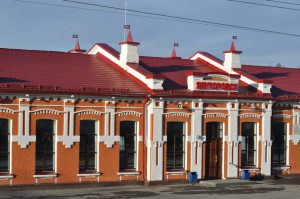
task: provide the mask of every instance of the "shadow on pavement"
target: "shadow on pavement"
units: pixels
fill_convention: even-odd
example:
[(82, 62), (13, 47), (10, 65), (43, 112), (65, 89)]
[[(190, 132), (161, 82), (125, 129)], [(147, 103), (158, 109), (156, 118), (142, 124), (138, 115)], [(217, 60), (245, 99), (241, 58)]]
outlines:
[(254, 186), (248, 185), (247, 186), (243, 186), (213, 187), (203, 187), (199, 186), (173, 187), (166, 191), (164, 192), (170, 192), (173, 194), (183, 194), (188, 195), (199, 194), (218, 195), (239, 194), (246, 194), (263, 193), (267, 193), (272, 192), (285, 190), (285, 188), (281, 186), (271, 187), (258, 185)]

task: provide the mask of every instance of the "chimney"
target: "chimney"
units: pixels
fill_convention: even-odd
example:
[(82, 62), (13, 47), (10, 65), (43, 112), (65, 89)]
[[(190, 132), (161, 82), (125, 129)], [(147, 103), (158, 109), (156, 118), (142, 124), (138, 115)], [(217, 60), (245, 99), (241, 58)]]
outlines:
[(236, 51), (234, 41), (232, 41), (230, 50), (229, 51), (225, 51), (223, 52), (225, 55), (225, 60), (223, 65), (224, 65), (226, 71), (230, 74), (231, 74), (233, 69), (241, 69), (240, 54), (243, 52), (241, 51)]
[(85, 53), (86, 51), (87, 50), (80, 49), (79, 41), (77, 37), (76, 41), (75, 48), (71, 50), (69, 50), (69, 53)]
[(120, 60), (122, 65), (128, 63), (139, 63), (138, 46), (141, 43), (137, 42), (134, 42), (132, 38), (131, 31), (129, 31), (126, 41), (122, 42), (119, 43), (119, 44), (121, 47)]

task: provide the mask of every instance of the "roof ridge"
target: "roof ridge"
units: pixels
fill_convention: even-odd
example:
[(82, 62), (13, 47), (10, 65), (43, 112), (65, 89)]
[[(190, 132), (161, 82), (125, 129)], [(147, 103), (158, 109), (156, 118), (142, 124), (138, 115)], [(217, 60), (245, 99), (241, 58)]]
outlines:
[(58, 51), (44, 50), (38, 50), (26, 49), (22, 49), (6, 48), (0, 48), (0, 50), (4, 50), (15, 51), (22, 51), (31, 52), (46, 53), (50, 53), (65, 54), (74, 54), (72, 55), (76, 54), (87, 55), (89, 54), (74, 53), (71, 53), (62, 51)]
[[(144, 58), (142, 57), (147, 58), (156, 58), (160, 59), (158, 58), (163, 59), (169, 59), (169, 60), (173, 58), (180, 58), (178, 57), (165, 57), (151, 56), (147, 56), (141, 55), (140, 58)], [(195, 61), (194, 60), (186, 59), (188, 58), (181, 58), (181, 60), (191, 61)]]
[(242, 66), (258, 67), (272, 68), (281, 69), (300, 69), (300, 68), (288, 67), (283, 67), (269, 66), (260, 65), (256, 65), (242, 64)]

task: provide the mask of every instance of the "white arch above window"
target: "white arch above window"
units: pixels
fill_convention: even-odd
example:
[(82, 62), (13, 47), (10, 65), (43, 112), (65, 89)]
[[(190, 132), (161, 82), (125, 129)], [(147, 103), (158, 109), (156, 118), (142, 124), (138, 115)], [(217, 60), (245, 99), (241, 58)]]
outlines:
[(29, 111), (30, 113), (37, 114), (53, 114), (58, 115), (62, 113), (64, 113), (64, 111), (60, 111), (53, 109), (39, 109), (37, 110)]
[(91, 114), (100, 116), (101, 115), (105, 114), (107, 113), (96, 110), (88, 109), (90, 110), (83, 110), (75, 112), (73, 113), (75, 114), (82, 115)]
[(20, 111), (12, 110), (14, 109), (4, 108), (0, 108), (0, 112), (6, 113), (10, 113), (11, 114), (19, 112)]
[(142, 115), (142, 113), (134, 111), (123, 111), (121, 112), (117, 112), (114, 114), (121, 116), (134, 116), (141, 117)]

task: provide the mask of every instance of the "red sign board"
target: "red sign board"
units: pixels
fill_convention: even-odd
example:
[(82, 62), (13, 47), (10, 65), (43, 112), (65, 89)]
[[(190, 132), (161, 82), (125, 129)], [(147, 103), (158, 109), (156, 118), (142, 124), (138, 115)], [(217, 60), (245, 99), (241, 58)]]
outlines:
[(196, 82), (196, 89), (204, 91), (215, 91), (236, 92), (238, 91), (238, 87), (237, 83), (213, 82)]

